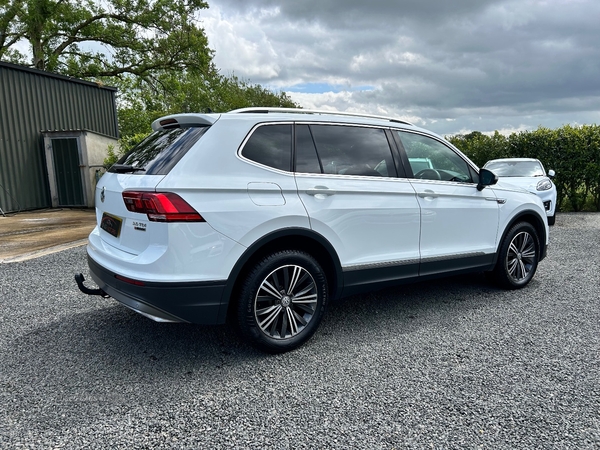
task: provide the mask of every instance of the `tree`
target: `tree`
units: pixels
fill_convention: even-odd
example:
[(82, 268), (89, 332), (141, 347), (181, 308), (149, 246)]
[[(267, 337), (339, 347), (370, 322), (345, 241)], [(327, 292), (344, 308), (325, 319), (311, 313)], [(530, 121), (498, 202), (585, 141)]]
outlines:
[[(85, 79), (131, 75), (150, 81), (158, 72), (178, 70), (202, 73), (209, 69), (212, 59), (212, 52), (208, 47), (208, 41), (203, 29), (196, 25), (198, 12), (208, 7), (207, 3), (201, 0), (0, 0), (0, 59), (52, 72)], [(18, 45), (27, 42), (31, 52), (29, 56), (18, 50)]]
[[(150, 124), (156, 118), (171, 113), (212, 111), (219, 112), (247, 106), (272, 106), (299, 107), (284, 93), (275, 93), (263, 87), (232, 76), (222, 76), (212, 62), (213, 53), (203, 29), (198, 26), (200, 11), (209, 7), (203, 0), (0, 0), (0, 59), (55, 73), (104, 83), (118, 88), (118, 113), (121, 138), (119, 153), (125, 151), (150, 132)], [(23, 42), (29, 45), (28, 51), (21, 51)], [(113, 152), (111, 159), (119, 156)]]
[(141, 141), (151, 130), (150, 124), (156, 119), (167, 114), (194, 112), (224, 112), (234, 109), (254, 106), (299, 108), (284, 92), (277, 93), (261, 86), (239, 78), (235, 75), (227, 76), (220, 74), (217, 69), (211, 66), (210, 70), (203, 74), (183, 72), (165, 72), (156, 77), (157, 83), (151, 85), (142, 81), (129, 77), (121, 80), (115, 80), (121, 93), (118, 109), (118, 118), (120, 125), (120, 148), (118, 152), (113, 152), (105, 163), (109, 165), (117, 160), (119, 156)]
[(478, 131), (474, 131), (465, 135), (448, 136), (447, 139), (464, 153), (476, 164), (481, 167), (489, 160), (499, 158), (506, 157), (506, 148), (507, 142), (506, 137), (502, 135), (496, 130), (492, 136), (486, 135)]

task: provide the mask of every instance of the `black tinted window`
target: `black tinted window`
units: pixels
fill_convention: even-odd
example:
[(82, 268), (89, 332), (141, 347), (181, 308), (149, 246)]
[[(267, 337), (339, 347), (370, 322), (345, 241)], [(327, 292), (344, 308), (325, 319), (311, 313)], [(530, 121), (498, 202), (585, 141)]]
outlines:
[(167, 174), (191, 147), (196, 143), (209, 127), (186, 127), (155, 131), (118, 161), (118, 164), (129, 165), (146, 170), (138, 171), (132, 173), (139, 175), (162, 175)]
[(391, 177), (396, 175), (391, 152), (384, 130), (375, 128), (329, 125), (310, 125), (324, 173), (334, 174)]
[(312, 136), (309, 129), (308, 125), (296, 125), (296, 172), (309, 173), (322, 173)]
[(290, 171), (292, 141), (292, 130), (291, 125), (269, 125), (257, 128), (247, 142), (242, 151), (242, 155), (251, 160), (267, 166), (286, 171)]

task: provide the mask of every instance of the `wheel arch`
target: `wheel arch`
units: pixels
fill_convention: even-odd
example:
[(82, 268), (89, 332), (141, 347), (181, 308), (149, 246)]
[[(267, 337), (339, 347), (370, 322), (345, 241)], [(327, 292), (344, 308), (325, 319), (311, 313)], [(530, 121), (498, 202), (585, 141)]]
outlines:
[(547, 236), (545, 222), (544, 224), (545, 216), (543, 219), (537, 214), (531, 211), (522, 211), (514, 217), (508, 222), (498, 243), (494, 264), (496, 264), (501, 247), (508, 233), (517, 222), (526, 222), (531, 224), (537, 232), (540, 246), (540, 256), (539, 261), (545, 258), (546, 254), (545, 252)]
[(330, 299), (338, 298), (343, 290), (343, 275), (338, 255), (332, 245), (321, 235), (311, 230), (300, 228), (288, 228), (267, 234), (250, 246), (240, 257), (230, 273), (222, 296), (219, 323), (225, 322), (231, 311), (235, 308), (237, 295), (245, 275), (255, 262), (267, 255), (278, 251), (291, 249), (306, 252), (316, 259), (324, 271), (327, 279)]

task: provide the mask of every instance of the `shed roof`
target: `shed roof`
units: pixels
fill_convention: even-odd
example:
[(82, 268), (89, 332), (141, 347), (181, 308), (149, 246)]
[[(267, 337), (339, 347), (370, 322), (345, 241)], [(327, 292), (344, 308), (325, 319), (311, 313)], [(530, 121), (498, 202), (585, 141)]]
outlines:
[(110, 86), (108, 86), (98, 82), (93, 82), (49, 72), (25, 66), (0, 61), (0, 67), (5, 67), (9, 69), (22, 71), (58, 79), (78, 83), (103, 89), (107, 89), (113, 91), (117, 91), (117, 88)]

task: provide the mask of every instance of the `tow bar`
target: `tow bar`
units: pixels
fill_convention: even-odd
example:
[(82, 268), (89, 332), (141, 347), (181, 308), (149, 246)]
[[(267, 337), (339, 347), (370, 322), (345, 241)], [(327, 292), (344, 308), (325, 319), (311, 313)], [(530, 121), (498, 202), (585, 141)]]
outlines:
[(101, 289), (91, 289), (85, 286), (83, 283), (85, 279), (82, 273), (79, 273), (74, 276), (76, 282), (80, 290), (84, 293), (90, 295), (98, 295), (104, 298), (109, 298), (110, 296), (105, 292)]

